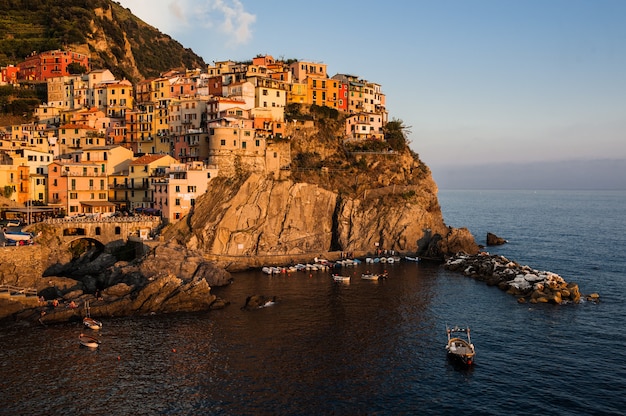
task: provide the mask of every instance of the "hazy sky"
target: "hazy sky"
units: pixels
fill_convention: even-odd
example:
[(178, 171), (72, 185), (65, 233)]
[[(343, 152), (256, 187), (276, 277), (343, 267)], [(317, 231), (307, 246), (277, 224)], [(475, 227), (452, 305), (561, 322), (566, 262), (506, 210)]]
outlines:
[(276, 58), (312, 60), (327, 64), (329, 75), (348, 73), (381, 84), (391, 118), (401, 119), (410, 129), (411, 146), (436, 175), (438, 169), (453, 166), (508, 162), (515, 163), (591, 159), (626, 159), (626, 0), (435, 0), (387, 1), (351, 0), (306, 2), (273, 0), (120, 0), (122, 4), (143, 20), (192, 49), (208, 63), (224, 60), (248, 60), (259, 54), (268, 54)]

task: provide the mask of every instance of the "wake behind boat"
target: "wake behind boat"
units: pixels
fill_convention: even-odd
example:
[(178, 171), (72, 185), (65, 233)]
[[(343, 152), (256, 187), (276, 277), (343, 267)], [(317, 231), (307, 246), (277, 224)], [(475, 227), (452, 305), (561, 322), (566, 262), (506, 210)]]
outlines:
[[(471, 365), (474, 363), (475, 353), (475, 348), (471, 341), (470, 332), (470, 327), (462, 328), (456, 326), (453, 328), (446, 327), (448, 341), (446, 347), (448, 357), (457, 361), (465, 365)], [(464, 333), (466, 338), (454, 335), (458, 333), (459, 334)]]

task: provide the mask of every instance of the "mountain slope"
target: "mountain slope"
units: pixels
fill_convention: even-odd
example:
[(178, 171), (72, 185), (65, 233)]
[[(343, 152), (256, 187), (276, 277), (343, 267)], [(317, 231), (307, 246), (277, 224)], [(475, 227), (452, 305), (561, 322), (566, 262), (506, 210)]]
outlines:
[(0, 4), (0, 66), (17, 63), (33, 52), (69, 48), (84, 53), (90, 53), (93, 69), (103, 68), (110, 69), (119, 79), (126, 78), (133, 82), (156, 75), (173, 68), (196, 68), (205, 66), (204, 60), (189, 49), (141, 20), (117, 3), (110, 0), (65, 0), (61, 3), (57, 0), (3, 0)]

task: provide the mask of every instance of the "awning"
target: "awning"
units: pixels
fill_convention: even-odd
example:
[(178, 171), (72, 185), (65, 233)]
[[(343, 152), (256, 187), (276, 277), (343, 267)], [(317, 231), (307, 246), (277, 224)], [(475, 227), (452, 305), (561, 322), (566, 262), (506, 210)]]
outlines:
[(92, 207), (101, 207), (105, 206), (106, 207), (110, 206), (114, 207), (115, 205), (116, 204), (106, 201), (94, 201), (84, 202), (85, 201), (81, 202), (80, 201), (81, 205)]

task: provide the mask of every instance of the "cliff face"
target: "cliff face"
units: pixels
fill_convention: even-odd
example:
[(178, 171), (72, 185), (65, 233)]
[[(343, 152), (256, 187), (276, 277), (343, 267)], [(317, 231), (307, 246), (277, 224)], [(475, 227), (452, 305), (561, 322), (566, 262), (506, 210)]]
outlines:
[(432, 243), (440, 242), (439, 249), (429, 254), (440, 255), (441, 251), (450, 252), (462, 251), (476, 252), (477, 248), (470, 234), (449, 229), (444, 223), (436, 194), (436, 186), (430, 177), (419, 185), (392, 186), (374, 189), (359, 198), (339, 194), (315, 184), (287, 180), (279, 181), (255, 173), (243, 178), (214, 178), (207, 193), (197, 200), (194, 211), (187, 219), (170, 227), (165, 233), (166, 239), (174, 238), (191, 249), (198, 250), (210, 255), (239, 257), (316, 255), (336, 251), (345, 251), (357, 254), (374, 253), (378, 248), (407, 253), (424, 253), (433, 249)]

